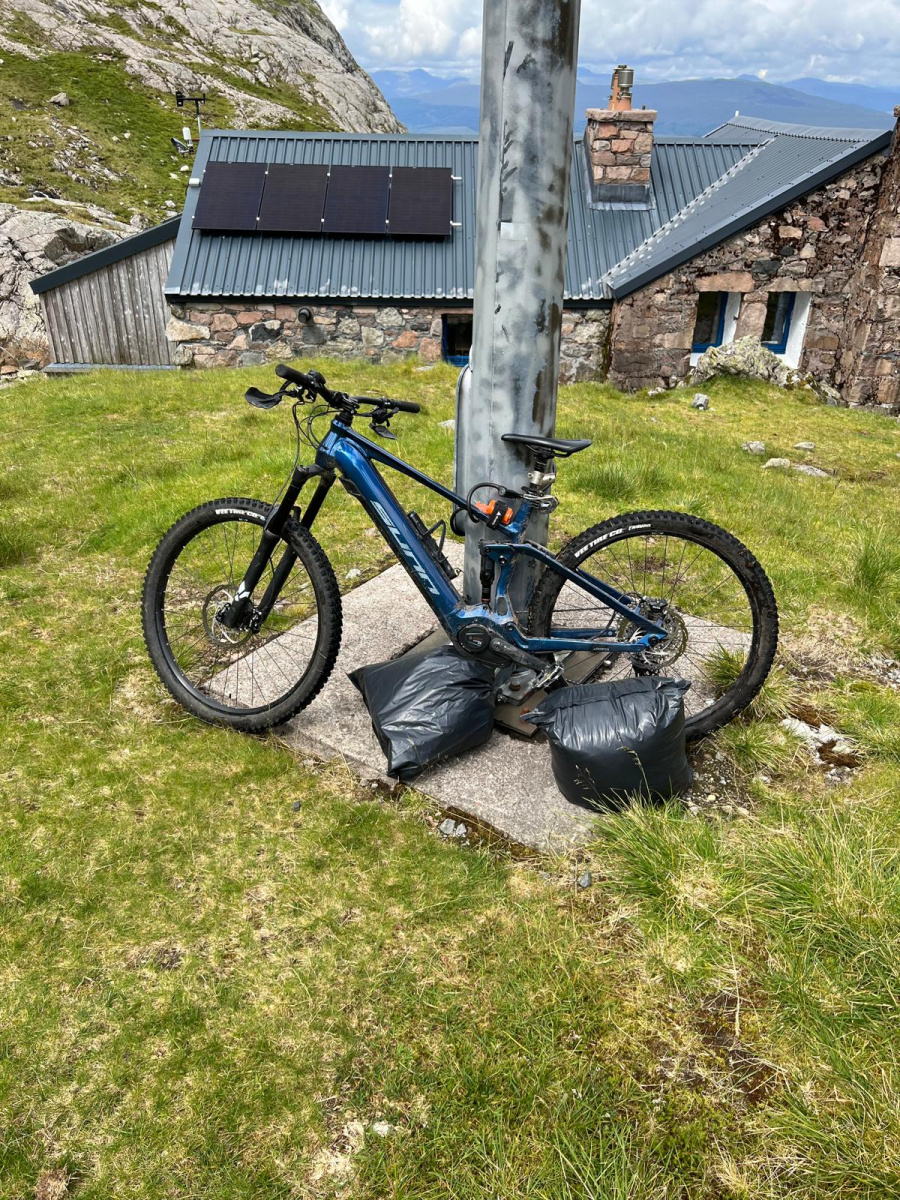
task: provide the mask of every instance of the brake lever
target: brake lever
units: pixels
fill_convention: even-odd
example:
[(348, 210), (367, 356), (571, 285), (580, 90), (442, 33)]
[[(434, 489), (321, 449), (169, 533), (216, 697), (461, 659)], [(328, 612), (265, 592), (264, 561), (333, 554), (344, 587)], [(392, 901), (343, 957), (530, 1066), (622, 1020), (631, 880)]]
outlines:
[(373, 431), (381, 437), (390, 440), (397, 440), (397, 436), (389, 431), (390, 416), (385, 408), (375, 409), (370, 418), (370, 424)]

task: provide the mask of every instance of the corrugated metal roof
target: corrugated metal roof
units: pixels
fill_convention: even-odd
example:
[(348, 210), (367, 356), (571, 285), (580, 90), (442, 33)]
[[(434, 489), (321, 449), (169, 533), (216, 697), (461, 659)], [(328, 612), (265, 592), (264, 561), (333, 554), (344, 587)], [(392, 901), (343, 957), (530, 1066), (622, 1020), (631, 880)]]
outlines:
[(432, 241), (326, 237), (322, 236), (226, 235), (200, 233), (190, 228), (200, 189), (189, 187), (166, 295), (205, 296), (323, 298), (470, 299), (474, 283), (474, 186), (477, 140), (473, 137), (419, 137), (407, 135), (346, 135), (225, 132), (213, 131), (202, 134), (194, 169), (194, 177), (201, 177), (207, 161), (309, 164), (449, 167), (462, 180), (454, 183), (453, 219), (461, 224), (450, 238)]
[(714, 131), (707, 140), (713, 145), (723, 136), (747, 135), (754, 130), (763, 137), (740, 161), (609, 270), (605, 278), (609, 294), (615, 297), (627, 295), (740, 230), (744, 229), (889, 145), (891, 130), (879, 133), (868, 130), (833, 130), (763, 122), (741, 117)]
[[(281, 132), (205, 131), (200, 140), (193, 176), (201, 178), (208, 161), (450, 167), (455, 177), (453, 221), (459, 223), (449, 238), (433, 241), (297, 236), (208, 234), (191, 229), (199, 188), (189, 187), (166, 292), (170, 298), (351, 299), (469, 302), (473, 299), (477, 138), (468, 136), (317, 134)], [(737, 200), (745, 204), (812, 173), (860, 150), (860, 140), (824, 137), (795, 134), (760, 166), (758, 159), (782, 138), (760, 124), (743, 118), (704, 138), (658, 138), (654, 148), (650, 208), (613, 209), (591, 203), (585, 144), (577, 139), (572, 164), (565, 290), (566, 301), (597, 302), (635, 289), (655, 267), (711, 234)], [(744, 189), (729, 190), (734, 180), (743, 176)], [(873, 153), (872, 131), (863, 131), (870, 144), (866, 153)]]

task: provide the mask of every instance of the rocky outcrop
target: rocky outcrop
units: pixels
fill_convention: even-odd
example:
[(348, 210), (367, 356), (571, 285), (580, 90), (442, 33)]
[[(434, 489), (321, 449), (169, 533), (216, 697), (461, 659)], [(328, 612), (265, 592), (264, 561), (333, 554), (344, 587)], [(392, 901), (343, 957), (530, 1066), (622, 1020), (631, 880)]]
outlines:
[(695, 384), (704, 383), (718, 376), (734, 376), (767, 382), (783, 388), (806, 388), (814, 392), (825, 403), (839, 406), (842, 402), (840, 392), (827, 382), (788, 366), (783, 359), (765, 347), (754, 337), (748, 336), (721, 346), (711, 347), (702, 354), (690, 374), (691, 382)]
[[(272, 126), (296, 120), (295, 109), (278, 94), (285, 86), (322, 111), (336, 129), (354, 132), (392, 132), (401, 128), (377, 87), (352, 57), (336, 28), (312, 0), (190, 0), (131, 0), (127, 5), (109, 0), (14, 0), (5, 6), (0, 45), (35, 59), (46, 51), (109, 53), (145, 84), (170, 96), (176, 90), (215, 89), (229, 99), (242, 126)], [(40, 38), (16, 38), (15, 15), (40, 32)]]
[(755, 337), (744, 337), (726, 345), (711, 347), (703, 353), (690, 375), (692, 384), (700, 384), (720, 375), (730, 375), (769, 382), (784, 387), (799, 380), (799, 374), (784, 363), (783, 359), (766, 348)]
[(32, 278), (113, 243), (134, 230), (108, 217), (103, 225), (91, 225), (46, 212), (24, 211), (10, 204), (0, 204), (0, 365), (22, 364), (33, 361), (43, 364), (49, 359), (49, 349), (39, 299), (30, 289), (29, 283)]

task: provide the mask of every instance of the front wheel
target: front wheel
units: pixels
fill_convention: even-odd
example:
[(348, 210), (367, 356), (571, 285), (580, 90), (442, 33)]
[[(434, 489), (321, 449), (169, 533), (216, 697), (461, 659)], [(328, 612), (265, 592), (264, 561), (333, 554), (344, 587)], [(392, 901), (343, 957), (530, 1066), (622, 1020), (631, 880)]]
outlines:
[[(333, 667), (341, 638), (341, 602), (338, 586), (327, 558), (309, 531), (289, 519), (255, 592), (241, 628), (229, 628), (219, 619), (230, 604), (258, 545), (270, 507), (256, 500), (230, 498), (206, 503), (183, 516), (164, 536), (151, 559), (144, 585), (142, 612), (145, 639), (152, 662), (166, 688), (187, 710), (206, 721), (246, 732), (258, 732), (284, 722), (308, 705), (323, 687)], [(281, 587), (273, 584), (266, 604), (267, 589), (280, 565), (285, 576)]]
[[(699, 738), (728, 722), (755, 698), (770, 671), (777, 647), (778, 619), (774, 593), (765, 572), (747, 548), (729, 533), (699, 518), (676, 512), (637, 512), (610, 519), (577, 535), (561, 551), (557, 560), (571, 569), (580, 568), (628, 596), (630, 607), (666, 628), (668, 636), (658, 647), (640, 654), (578, 651), (568, 655), (562, 663), (567, 683), (587, 683), (643, 674), (680, 676), (693, 684), (685, 697), (686, 737)], [(637, 627), (548, 566), (536, 588), (528, 618), (531, 636), (565, 635), (566, 629), (613, 629), (615, 642), (634, 641), (641, 633)]]

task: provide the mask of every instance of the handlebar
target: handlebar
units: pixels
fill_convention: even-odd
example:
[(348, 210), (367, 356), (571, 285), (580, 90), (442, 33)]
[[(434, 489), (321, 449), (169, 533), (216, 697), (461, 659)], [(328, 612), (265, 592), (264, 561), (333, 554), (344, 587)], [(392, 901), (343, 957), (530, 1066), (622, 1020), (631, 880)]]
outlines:
[(390, 399), (385, 397), (351, 396), (329, 389), (324, 378), (318, 371), (302, 372), (282, 363), (275, 366), (275, 375), (286, 381), (279, 392), (269, 395), (252, 386), (245, 393), (246, 400), (255, 407), (267, 409), (275, 407), (284, 397), (287, 384), (294, 384), (311, 398), (319, 397), (332, 408), (351, 417), (357, 413), (360, 405), (372, 406), (373, 411), (370, 415), (376, 423), (385, 421), (395, 412), (418, 413), (422, 410), (418, 403)]
[(285, 364), (281, 363), (275, 367), (275, 374), (279, 377), (313, 392), (319, 392), (324, 389), (325, 379), (317, 372), (305, 374)]

